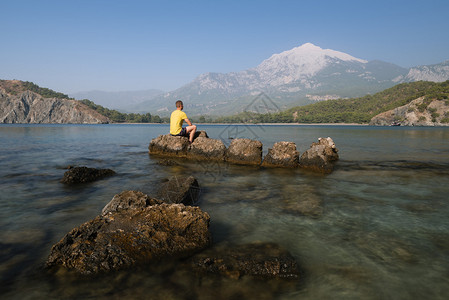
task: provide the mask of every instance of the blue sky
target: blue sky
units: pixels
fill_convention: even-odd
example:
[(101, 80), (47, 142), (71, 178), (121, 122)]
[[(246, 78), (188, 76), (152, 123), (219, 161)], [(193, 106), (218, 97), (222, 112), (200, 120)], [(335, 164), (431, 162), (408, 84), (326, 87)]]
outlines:
[(0, 0), (0, 29), (0, 79), (16, 79), (33, 82), (41, 86), (65, 93), (94, 90), (115, 91), (141, 90), (154, 88), (169, 91), (188, 83), (201, 74), (207, 72), (235, 72), (254, 67), (272, 55), (310, 42), (322, 48), (340, 51), (365, 60), (380, 60), (406, 67), (439, 63), (449, 59), (449, 0), (404, 1), (400, 0), (354, 1), (311, 1), (262, 1), (229, 0), (225, 1), (172, 1), (56, 0)]

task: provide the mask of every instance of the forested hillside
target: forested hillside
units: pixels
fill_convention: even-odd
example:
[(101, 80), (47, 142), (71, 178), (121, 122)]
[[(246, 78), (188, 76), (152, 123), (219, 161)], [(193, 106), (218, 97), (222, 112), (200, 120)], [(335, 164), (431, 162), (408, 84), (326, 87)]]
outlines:
[(79, 101), (110, 119), (114, 122), (121, 123), (157, 123), (168, 122), (168, 118), (162, 119), (157, 115), (152, 115), (149, 113), (144, 114), (130, 113), (131, 114), (122, 113), (116, 110), (112, 110), (96, 104), (88, 99), (81, 100)]
[(259, 114), (247, 112), (241, 113), (237, 115), (219, 118), (213, 121), (220, 123), (243, 123), (247, 122), (256, 123), (289, 123), (293, 122), (304, 123), (367, 123), (378, 114), (406, 104), (420, 97), (424, 97), (429, 100), (446, 100), (446, 104), (449, 105), (449, 81), (440, 83), (421, 81), (417, 82), (400, 84), (378, 93), (358, 98), (331, 100), (323, 101), (308, 105), (299, 107), (295, 107), (282, 112), (269, 114)]
[(62, 93), (56, 92), (50, 89), (40, 87), (32, 82), (16, 80), (0, 80), (0, 86), (9, 94), (13, 95), (17, 95), (20, 93), (27, 91), (31, 91), (36, 93), (40, 95), (45, 98), (71, 99), (68, 95)]
[[(246, 111), (242, 113), (230, 116), (226, 116), (213, 119), (208, 116), (202, 116), (190, 117), (196, 123), (212, 122), (217, 123), (358, 123), (363, 124), (369, 123), (372, 118), (377, 115), (407, 104), (421, 97), (425, 97), (418, 109), (421, 112), (428, 110), (432, 113), (427, 107), (432, 100), (444, 100), (445, 105), (449, 106), (449, 81), (440, 83), (422, 81), (400, 84), (378, 93), (358, 98), (343, 99), (322, 101), (310, 105), (295, 107), (282, 112), (262, 114)], [(101, 114), (107, 117), (113, 122), (124, 123), (165, 123), (170, 121), (168, 117), (163, 118), (149, 113), (143, 114), (128, 114), (106, 108), (86, 99), (79, 101)], [(17, 80), (0, 80), (0, 85), (8, 94), (17, 95), (27, 90), (32, 91), (46, 98), (71, 99), (66, 95), (47, 88), (42, 88), (31, 82), (25, 82)], [(443, 122), (449, 120), (448, 116), (443, 116)]]

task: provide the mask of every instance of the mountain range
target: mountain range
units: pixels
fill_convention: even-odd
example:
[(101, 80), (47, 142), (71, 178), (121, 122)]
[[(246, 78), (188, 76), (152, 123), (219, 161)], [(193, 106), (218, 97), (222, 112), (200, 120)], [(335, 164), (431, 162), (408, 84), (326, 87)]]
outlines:
[(184, 101), (185, 111), (193, 116), (198, 115), (228, 115), (248, 110), (256, 99), (262, 96), (270, 101), (272, 110), (279, 111), (295, 106), (306, 105), (317, 101), (341, 98), (357, 97), (378, 92), (400, 83), (424, 80), (429, 81), (441, 82), (449, 79), (449, 61), (436, 65), (405, 68), (389, 63), (377, 60), (373, 61), (367, 61), (342, 52), (328, 49), (323, 49), (310, 43), (300, 46), (284, 52), (273, 55), (254, 68), (238, 72), (224, 73), (209, 73), (201, 74), (191, 82), (173, 91), (161, 94), (139, 104), (127, 106), (126, 110), (132, 112), (149, 112), (163, 116), (167, 116), (174, 108), (175, 101), (180, 99)]
[(155, 89), (148, 89), (150, 90), (132, 91), (124, 91), (112, 92), (96, 90), (79, 92), (69, 94), (70, 97), (80, 100), (87, 99), (94, 101), (97, 104), (106, 107), (110, 109), (116, 109), (126, 111), (128, 107), (153, 99), (156, 96), (160, 95), (164, 93), (164, 91)]

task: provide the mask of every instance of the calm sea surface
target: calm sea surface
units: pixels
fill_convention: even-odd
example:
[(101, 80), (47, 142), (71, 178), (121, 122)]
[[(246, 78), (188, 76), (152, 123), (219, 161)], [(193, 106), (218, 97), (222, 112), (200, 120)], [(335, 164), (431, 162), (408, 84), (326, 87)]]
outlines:
[[(449, 128), (424, 128), (345, 126), (272, 126), (200, 125), (199, 129), (207, 131), (209, 137), (223, 140), (227, 145), (232, 137), (246, 137), (260, 140), (264, 145), (264, 154), (276, 141), (293, 141), (301, 154), (319, 137), (333, 137), (341, 158), (331, 175), (319, 175), (299, 170), (269, 169), (221, 164), (179, 161), (177, 166), (164, 166), (148, 154), (148, 146), (151, 139), (168, 132), (168, 125), (0, 125), (0, 299), (288, 299), (446, 299), (449, 294)], [(274, 242), (287, 249), (297, 260), (303, 271), (301, 281), (285, 285), (277, 281), (264, 282), (246, 278), (239, 280), (223, 279), (197, 280), (177, 269), (176, 265), (124, 271), (88, 278), (61, 271), (51, 275), (42, 268), (52, 246), (73, 228), (95, 217), (114, 195), (126, 190), (138, 190), (151, 195), (162, 180), (173, 175), (194, 175), (201, 186), (200, 207), (211, 215), (211, 230), (215, 244), (261, 242)], [(80, 186), (65, 186), (59, 182), (69, 165), (114, 169), (119, 175)], [(322, 214), (317, 217), (300, 215), (295, 208), (295, 203), (311, 199), (322, 204)]]

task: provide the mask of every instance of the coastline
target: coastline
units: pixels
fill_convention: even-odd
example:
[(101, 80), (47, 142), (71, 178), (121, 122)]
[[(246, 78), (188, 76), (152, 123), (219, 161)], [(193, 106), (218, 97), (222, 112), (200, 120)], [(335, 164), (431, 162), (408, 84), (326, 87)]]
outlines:
[[(319, 125), (326, 126), (369, 126), (369, 124), (365, 123), (364, 124), (356, 123), (196, 123), (194, 124), (201, 125), (217, 125), (224, 126), (222, 125), (243, 126), (255, 126), (266, 125), (273, 126), (271, 125), (280, 126), (298, 126), (296, 125), (305, 126), (321, 126)], [(149, 125), (169, 125), (169, 123), (108, 123), (111, 124), (136, 125), (148, 124)]]

